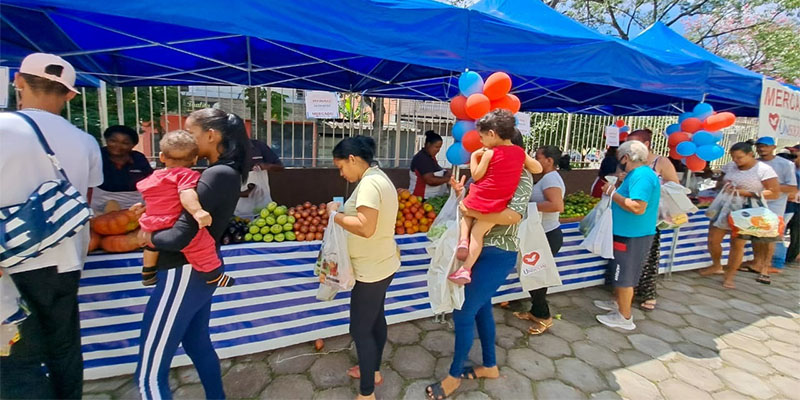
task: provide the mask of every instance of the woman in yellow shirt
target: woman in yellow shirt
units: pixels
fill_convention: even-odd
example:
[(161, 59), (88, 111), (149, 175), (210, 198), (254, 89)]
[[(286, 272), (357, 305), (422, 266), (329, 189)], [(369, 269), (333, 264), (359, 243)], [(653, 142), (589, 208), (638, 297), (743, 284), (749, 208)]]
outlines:
[(328, 210), (334, 214), (334, 221), (348, 232), (348, 250), (356, 281), (351, 293), (350, 332), (356, 346), (359, 364), (348, 371), (349, 376), (360, 379), (359, 399), (374, 399), (374, 386), (383, 382), (379, 370), (383, 350), (387, 337), (387, 325), (384, 312), (385, 295), (394, 275), (400, 266), (399, 250), (394, 239), (395, 221), (398, 210), (397, 192), (393, 184), (374, 159), (375, 143), (371, 137), (355, 136), (341, 141), (333, 148), (333, 160), (343, 178), (349, 182), (358, 184), (351, 196), (345, 203), (343, 212), (335, 213), (341, 206), (335, 202), (328, 203)]

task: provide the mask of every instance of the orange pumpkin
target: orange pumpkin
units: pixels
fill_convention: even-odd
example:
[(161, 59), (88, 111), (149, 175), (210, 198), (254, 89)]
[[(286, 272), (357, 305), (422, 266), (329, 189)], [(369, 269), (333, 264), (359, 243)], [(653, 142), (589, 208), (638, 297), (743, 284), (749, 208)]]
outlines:
[(101, 247), (102, 236), (93, 231), (91, 231), (90, 235), (90, 240), (88, 248), (88, 252), (91, 252)]
[(138, 218), (135, 213), (129, 210), (121, 210), (107, 213), (93, 218), (91, 222), (91, 226), (92, 230), (101, 235), (105, 236), (125, 234), (138, 228)]
[(109, 236), (103, 237), (101, 241), (101, 246), (104, 251), (111, 253), (121, 253), (134, 251), (140, 248), (137, 237), (138, 230), (126, 234)]

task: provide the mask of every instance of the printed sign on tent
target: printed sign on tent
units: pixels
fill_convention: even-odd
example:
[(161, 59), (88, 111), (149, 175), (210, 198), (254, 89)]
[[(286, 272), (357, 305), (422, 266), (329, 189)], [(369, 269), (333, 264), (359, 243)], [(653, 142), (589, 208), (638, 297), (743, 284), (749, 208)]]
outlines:
[(523, 136), (530, 135), (531, 133), (531, 115), (528, 113), (520, 113), (515, 114), (516, 119), (517, 123), (516, 126), (519, 130)]
[(769, 136), (781, 139), (790, 139), (796, 142), (800, 137), (800, 91), (794, 90), (773, 80), (770, 80), (765, 77), (762, 82), (762, 89), (759, 112), (759, 136)]
[(606, 146), (613, 147), (618, 147), (620, 144), (620, 128), (616, 126), (612, 125), (613, 126), (607, 126), (605, 130), (606, 142)]
[(9, 67), (0, 67), (0, 108), (8, 108), (9, 92)]
[(305, 100), (306, 114), (307, 118), (326, 119), (339, 118), (339, 107), (337, 94), (332, 92), (318, 91), (305, 91)]

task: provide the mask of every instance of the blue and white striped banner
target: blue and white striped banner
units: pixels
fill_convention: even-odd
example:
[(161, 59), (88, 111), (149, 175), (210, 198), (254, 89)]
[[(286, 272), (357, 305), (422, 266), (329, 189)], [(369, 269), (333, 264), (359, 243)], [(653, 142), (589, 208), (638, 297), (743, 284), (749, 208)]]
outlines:
[[(210, 325), (211, 337), (220, 358), (227, 358), (249, 354), (344, 334), (348, 332), (349, 293), (340, 293), (332, 302), (320, 302), (315, 299), (318, 281), (312, 274), (320, 242), (284, 242), (231, 245), (222, 248), (227, 273), (236, 278), (236, 285), (229, 288), (219, 288), (214, 295)], [(141, 253), (91, 255), (84, 268), (79, 295), (82, 342), (86, 380), (133, 373), (137, 362), (142, 314), (151, 289), (141, 286)], [(425, 248), (428, 242), (423, 234), (398, 237), (402, 266), (390, 286), (386, 301), (386, 311), (389, 324), (433, 316), (427, 298), (427, 269), (430, 260)], [(557, 292), (602, 284), (607, 261), (578, 248), (582, 238), (577, 229), (577, 222), (561, 226), (565, 233), (564, 244), (556, 259), (564, 286), (550, 289)], [(710, 258), (706, 249), (708, 219), (697, 213), (681, 230), (676, 254), (674, 272), (708, 266)], [(495, 302), (526, 298), (514, 273), (500, 289)], [(672, 241), (672, 231), (664, 231), (661, 240), (662, 247), (661, 270), (665, 270)], [(191, 364), (189, 359), (180, 348), (172, 366)], [(727, 256), (727, 240), (723, 246)]]

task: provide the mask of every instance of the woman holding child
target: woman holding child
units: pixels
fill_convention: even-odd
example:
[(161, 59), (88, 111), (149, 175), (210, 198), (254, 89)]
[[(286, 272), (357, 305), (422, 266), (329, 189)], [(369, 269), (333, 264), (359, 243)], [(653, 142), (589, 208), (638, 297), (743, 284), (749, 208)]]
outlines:
[[(140, 241), (157, 252), (155, 286), (144, 312), (136, 379), (143, 398), (172, 398), (168, 381), (169, 367), (177, 349), (181, 345), (196, 367), (207, 398), (224, 398), (219, 360), (210, 339), (209, 324), (212, 296), (219, 282), (209, 281), (208, 274), (197, 270), (190, 264), (182, 251), (190, 244), (198, 233), (198, 210), (193, 210), (195, 216), (184, 210), (171, 228), (140, 234)], [(195, 141), (197, 157), (208, 159), (209, 165), (196, 183), (196, 194), (203, 211), (209, 214), (211, 222), (207, 229), (219, 253), (220, 239), (237, 204), (240, 186), (246, 181), (249, 169), (247, 151), (249, 144), (243, 121), (238, 116), (216, 109), (204, 109), (193, 112), (184, 125)], [(220, 265), (215, 271), (221, 275), (224, 266)]]

